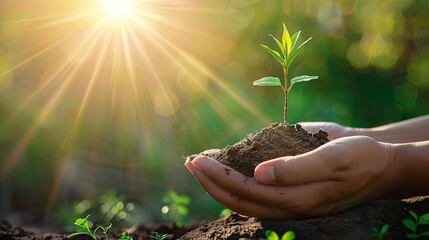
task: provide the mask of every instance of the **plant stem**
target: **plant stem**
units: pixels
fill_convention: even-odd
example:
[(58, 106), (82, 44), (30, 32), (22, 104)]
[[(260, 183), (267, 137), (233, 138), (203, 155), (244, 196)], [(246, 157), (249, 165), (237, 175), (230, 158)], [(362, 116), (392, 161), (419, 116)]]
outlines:
[(283, 66), (284, 78), (284, 87), (283, 89), (285, 97), (284, 100), (284, 123), (287, 124), (288, 105), (288, 72), (288, 68), (287, 66)]

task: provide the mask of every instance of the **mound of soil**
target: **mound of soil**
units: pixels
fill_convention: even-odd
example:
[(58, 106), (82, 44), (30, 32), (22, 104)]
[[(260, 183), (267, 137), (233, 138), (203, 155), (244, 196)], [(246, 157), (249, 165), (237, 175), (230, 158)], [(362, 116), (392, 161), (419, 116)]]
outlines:
[[(420, 197), (402, 201), (398, 200), (386, 200), (373, 202), (360, 206), (354, 207), (337, 215), (305, 220), (282, 221), (266, 220), (259, 220), (256, 218), (243, 216), (236, 214), (232, 214), (226, 218), (217, 220), (201, 226), (196, 229), (189, 232), (179, 239), (183, 240), (200, 239), (204, 240), (213, 239), (223, 240), (230, 239), (253, 239), (258, 240), (265, 239), (265, 231), (270, 230), (277, 232), (280, 236), (287, 231), (291, 230), (295, 232), (297, 240), (324, 240), (363, 239), (361, 240), (375, 239), (372, 231), (372, 227), (379, 229), (385, 224), (390, 224), (389, 230), (384, 239), (386, 240), (393, 239), (398, 240), (407, 239), (406, 234), (412, 232), (402, 225), (402, 220), (406, 218), (412, 218), (407, 211), (411, 210), (415, 212), (419, 215), (429, 212), (429, 198)], [(423, 232), (429, 230), (429, 226), (424, 224), (418, 231)]]
[(221, 163), (228, 166), (249, 177), (253, 177), (255, 167), (260, 163), (272, 159), (284, 156), (293, 156), (308, 152), (328, 142), (329, 142), (328, 135), (325, 131), (321, 130), (313, 134), (306, 131), (298, 124), (291, 125), (280, 123), (275, 123), (254, 134), (250, 134), (244, 139), (215, 153), (204, 154), (215, 159)]

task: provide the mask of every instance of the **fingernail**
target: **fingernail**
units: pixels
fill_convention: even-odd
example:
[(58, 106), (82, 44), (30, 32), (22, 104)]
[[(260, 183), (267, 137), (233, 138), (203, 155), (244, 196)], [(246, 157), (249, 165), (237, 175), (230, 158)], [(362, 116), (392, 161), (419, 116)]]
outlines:
[(190, 160), (188, 160), (190, 159), (186, 160), (185, 165), (184, 163), (185, 166), (191, 173), (192, 174), (194, 175), (193, 166)]
[(255, 176), (257, 181), (261, 183), (274, 183), (275, 181), (275, 171), (273, 166), (266, 166), (259, 168), (257, 167), (255, 170)]

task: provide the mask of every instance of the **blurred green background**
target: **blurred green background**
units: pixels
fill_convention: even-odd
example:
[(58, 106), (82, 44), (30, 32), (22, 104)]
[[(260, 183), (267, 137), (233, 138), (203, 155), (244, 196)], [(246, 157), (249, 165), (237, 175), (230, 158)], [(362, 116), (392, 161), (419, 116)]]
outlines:
[[(0, 216), (14, 224), (46, 224), (59, 227), (70, 223), (71, 218), (96, 211), (108, 221), (115, 219), (125, 224), (162, 221), (163, 198), (170, 188), (191, 198), (188, 220), (216, 218), (223, 207), (208, 196), (183, 166), (184, 157), (211, 148), (222, 148), (269, 124), (283, 120), (283, 94), (279, 89), (252, 87), (252, 81), (265, 76), (282, 76), (282, 68), (259, 44), (277, 47), (268, 34), (281, 37), (283, 21), (291, 34), (302, 29), (301, 40), (313, 37), (291, 66), (289, 77), (305, 74), (319, 76), (318, 80), (296, 85), (290, 95), (289, 122), (294, 123), (304, 121), (333, 121), (354, 127), (372, 127), (429, 113), (429, 1), (395, 0), (378, 1), (374, 0), (347, 1), (311, 0), (232, 0), (200, 1), (194, 0), (162, 1), (134, 0), (133, 17), (107, 18), (99, 7), (101, 0), (49, 1), (0, 0)], [(115, 205), (115, 216), (107, 214)], [(110, 202), (114, 201), (107, 211), (105, 205)]]

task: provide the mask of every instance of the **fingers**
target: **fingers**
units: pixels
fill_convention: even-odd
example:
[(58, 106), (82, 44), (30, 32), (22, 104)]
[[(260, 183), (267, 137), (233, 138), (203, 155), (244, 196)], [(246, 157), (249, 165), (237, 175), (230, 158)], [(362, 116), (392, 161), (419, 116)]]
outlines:
[(189, 162), (186, 162), (186, 167), (193, 173), (197, 180), (210, 195), (219, 202), (230, 209), (238, 213), (250, 216), (253, 216), (261, 218), (278, 219), (290, 219), (295, 218), (297, 216), (285, 210), (278, 208), (274, 206), (267, 206), (263, 204), (253, 202), (249, 200), (245, 199), (226, 190), (214, 182)]
[(206, 191), (219, 202), (233, 210), (240, 213), (251, 216), (256, 216), (264, 218), (287, 219), (293, 218), (319, 216), (340, 211), (342, 204), (340, 203), (346, 201), (344, 193), (339, 185), (342, 183), (335, 181), (325, 181), (292, 186), (271, 186), (259, 184), (254, 178), (249, 178), (230, 168), (219, 163), (216, 160), (200, 156), (191, 161), (186, 161), (186, 165)]
[(284, 157), (267, 161), (260, 164), (255, 168), (255, 178), (259, 183), (271, 185), (296, 185), (314, 182), (327, 181), (337, 179), (336, 173), (337, 162), (330, 160), (330, 154), (326, 154), (323, 147), (321, 147), (308, 153), (296, 156)]

